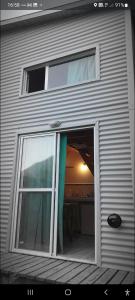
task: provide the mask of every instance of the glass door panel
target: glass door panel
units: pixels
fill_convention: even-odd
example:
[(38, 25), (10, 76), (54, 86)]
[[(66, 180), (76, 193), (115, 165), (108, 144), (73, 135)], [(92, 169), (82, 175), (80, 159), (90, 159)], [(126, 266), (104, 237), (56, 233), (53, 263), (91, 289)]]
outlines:
[(54, 192), (55, 160), (55, 135), (37, 135), (32, 137), (31, 136), (23, 137), (21, 141), (21, 160), (18, 181), (17, 206), (17, 218), (15, 238), (15, 248), (38, 251), (51, 252), (50, 245), (51, 237), (53, 229), (53, 210)]
[[(51, 208), (51, 194), (50, 192), (42, 193), (36, 192), (38, 193), (30, 192), (24, 192), (19, 194), (18, 209), (18, 228), (16, 236), (16, 245), (21, 249), (27, 249), (40, 251), (49, 252), (50, 236), (50, 230)], [(21, 212), (20, 216), (19, 212)]]
[(23, 142), (23, 148), (22, 159), (20, 177), (20, 187), (23, 188), (51, 188), (52, 186), (53, 165), (54, 149), (54, 140), (52, 136), (43, 136), (41, 137), (25, 138)]

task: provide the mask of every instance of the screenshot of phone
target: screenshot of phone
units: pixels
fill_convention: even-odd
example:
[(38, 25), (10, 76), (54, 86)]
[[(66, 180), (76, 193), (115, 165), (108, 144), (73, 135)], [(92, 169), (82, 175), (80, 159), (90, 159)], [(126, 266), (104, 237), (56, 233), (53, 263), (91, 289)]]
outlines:
[(0, 286), (5, 294), (39, 298), (45, 295), (74, 298), (78, 296), (92, 295), (104, 298), (111, 297), (135, 298), (135, 210), (134, 187), (134, 118), (135, 86), (134, 81), (135, 59), (134, 55), (135, 19), (135, 1), (51, 0), (3, 0), (1, 4), (1, 105), (1, 165), (0, 260)]

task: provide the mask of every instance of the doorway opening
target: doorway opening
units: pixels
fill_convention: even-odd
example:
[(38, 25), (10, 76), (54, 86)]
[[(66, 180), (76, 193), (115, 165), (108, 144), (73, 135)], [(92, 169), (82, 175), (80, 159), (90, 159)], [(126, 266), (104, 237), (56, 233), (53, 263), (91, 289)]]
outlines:
[(78, 129), (65, 132), (39, 134), (22, 136), (19, 138), (18, 167), (16, 175), (15, 204), (13, 214), (14, 218), (12, 230), (11, 249), (21, 253), (40, 254), (44, 256), (62, 257), (66, 259), (95, 262), (95, 249), (97, 236), (95, 228), (95, 215), (96, 211), (95, 198), (95, 185), (97, 182), (94, 177), (94, 149), (95, 145), (94, 138), (94, 127), (87, 129)]
[(71, 131), (60, 135), (60, 152), (59, 175), (58, 204), (58, 217), (57, 240), (57, 255), (79, 260), (88, 260), (94, 262), (95, 260), (95, 210), (94, 187), (94, 130), (93, 128), (87, 129), (75, 131)]

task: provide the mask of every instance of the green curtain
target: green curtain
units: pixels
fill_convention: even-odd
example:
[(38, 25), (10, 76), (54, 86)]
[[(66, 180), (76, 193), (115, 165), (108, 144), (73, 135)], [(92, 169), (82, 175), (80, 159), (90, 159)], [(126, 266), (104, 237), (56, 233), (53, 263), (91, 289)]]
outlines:
[(64, 253), (63, 252), (63, 217), (64, 199), (64, 192), (65, 180), (66, 162), (66, 155), (67, 139), (67, 135), (65, 134), (61, 134), (60, 143), (60, 151), (59, 176), (59, 180), (58, 197), (58, 252)]
[(95, 55), (91, 55), (93, 56), (85, 57), (84, 58), (69, 62), (68, 65), (68, 70), (67, 83), (70, 84), (76, 84), (76, 83), (88, 80), (93, 80), (95, 77)]

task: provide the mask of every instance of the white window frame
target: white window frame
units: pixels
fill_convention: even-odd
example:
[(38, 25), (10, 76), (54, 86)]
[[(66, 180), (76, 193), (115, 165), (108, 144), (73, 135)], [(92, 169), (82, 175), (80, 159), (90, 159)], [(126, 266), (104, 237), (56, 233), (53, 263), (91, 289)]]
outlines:
[[(36, 66), (33, 62), (33, 64), (28, 64), (23, 66), (21, 72), (20, 92), (19, 95), (21, 97), (34, 95), (35, 94), (47, 92), (56, 90), (75, 86), (87, 83), (91, 83), (100, 80), (100, 63), (99, 48), (99, 44), (94, 44), (89, 47), (81, 47), (77, 50), (67, 51), (60, 55), (58, 55), (52, 56), (47, 58), (49, 59), (42, 61), (44, 60), (37, 61)], [(90, 55), (94, 54), (95, 56), (95, 65), (96, 75), (94, 79), (90, 80), (86, 80), (73, 84), (69, 84), (58, 86), (59, 87), (48, 88), (48, 78), (49, 66), (51, 66), (55, 64), (58, 65), (63, 62), (64, 63), (65, 61), (65, 63), (77, 57), (78, 58), (85, 52), (90, 54)], [(45, 89), (34, 92), (28, 93), (27, 91), (28, 71), (41, 68), (41, 67), (45, 67), (45, 77), (44, 88)]]

